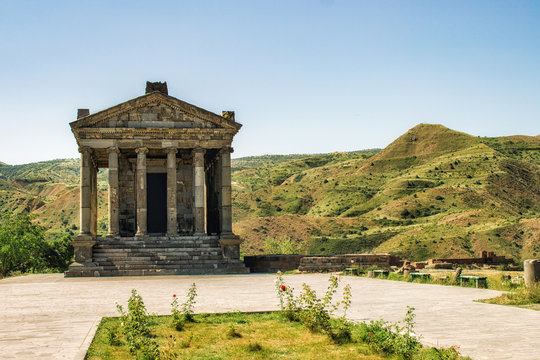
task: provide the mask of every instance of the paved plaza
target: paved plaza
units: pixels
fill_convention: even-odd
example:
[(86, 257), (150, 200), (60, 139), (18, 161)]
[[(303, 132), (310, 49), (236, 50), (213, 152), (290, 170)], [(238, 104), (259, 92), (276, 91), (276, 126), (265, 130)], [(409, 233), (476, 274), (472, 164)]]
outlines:
[[(259, 311), (276, 309), (277, 301), (274, 290), (274, 275), (180, 276), (95, 278), (64, 278), (62, 273), (24, 276), (0, 280), (0, 359), (82, 359), (102, 316), (117, 316), (115, 302), (126, 303), (132, 289), (136, 289), (142, 296), (150, 313), (169, 314), (172, 294), (177, 294), (181, 300), (192, 282), (197, 284), (198, 293), (196, 312)], [(345, 276), (342, 282), (351, 284), (353, 297), (349, 318), (359, 321), (383, 318), (389, 321), (403, 320), (407, 306), (415, 306), (417, 317), (416, 332), (422, 336), (422, 342), (429, 345), (447, 346), (458, 345), (462, 353), (476, 359), (540, 359), (540, 311), (479, 303), (472, 300), (497, 296), (499, 292), (491, 290), (430, 285)], [(328, 274), (284, 276), (286, 282), (298, 290), (304, 281), (320, 292), (328, 285)]]

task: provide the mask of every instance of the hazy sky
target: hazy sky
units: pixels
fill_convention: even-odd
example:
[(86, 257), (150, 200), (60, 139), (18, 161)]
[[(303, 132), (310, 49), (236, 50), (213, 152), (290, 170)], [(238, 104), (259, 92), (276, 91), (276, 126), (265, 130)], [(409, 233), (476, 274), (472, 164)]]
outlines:
[(167, 81), (170, 95), (217, 113), (234, 109), (237, 121), (244, 125), (234, 142), (235, 157), (262, 154), (315, 153), (383, 147), (408, 129), (421, 122), (436, 123), (478, 136), (496, 136), (517, 134), (536, 135), (540, 133), (540, 1), (330, 1), (255, 1), (53, 1), (0, 0), (0, 161), (12, 164), (79, 156), (68, 123), (75, 120), (77, 108), (88, 108), (95, 112), (143, 94), (146, 81)]

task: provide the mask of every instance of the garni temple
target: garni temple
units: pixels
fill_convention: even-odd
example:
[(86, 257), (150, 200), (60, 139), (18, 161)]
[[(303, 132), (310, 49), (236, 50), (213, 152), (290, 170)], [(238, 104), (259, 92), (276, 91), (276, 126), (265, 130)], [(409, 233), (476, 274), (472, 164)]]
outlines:
[[(93, 114), (87, 109), (78, 109), (77, 120), (70, 124), (81, 153), (80, 178), (80, 233), (74, 240), (75, 261), (66, 272), (66, 276), (109, 276), (244, 273), (250, 272), (239, 259), (240, 238), (232, 233), (231, 184), (231, 157), (233, 137), (241, 127), (232, 111), (223, 111), (221, 116), (168, 95), (167, 84), (147, 82), (145, 95), (133, 99)], [(98, 237), (98, 169), (108, 168), (108, 235)]]

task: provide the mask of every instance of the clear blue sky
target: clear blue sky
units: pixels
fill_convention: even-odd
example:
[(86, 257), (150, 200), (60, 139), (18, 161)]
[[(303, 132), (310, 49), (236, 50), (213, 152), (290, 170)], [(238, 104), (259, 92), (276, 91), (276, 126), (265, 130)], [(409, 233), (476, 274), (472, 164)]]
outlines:
[(535, 135), (540, 134), (540, 1), (315, 1), (276, 0), (216, 1), (16, 1), (0, 0), (0, 161), (12, 164), (78, 156), (75, 141), (67, 124), (75, 119), (77, 108), (88, 108), (95, 112), (143, 94), (146, 80), (168, 82), (170, 95), (218, 113), (222, 110), (234, 110), (238, 121), (244, 125), (234, 142), (234, 157), (265, 154), (315, 153), (383, 147), (410, 128), (421, 122), (436, 123), (478, 136)]

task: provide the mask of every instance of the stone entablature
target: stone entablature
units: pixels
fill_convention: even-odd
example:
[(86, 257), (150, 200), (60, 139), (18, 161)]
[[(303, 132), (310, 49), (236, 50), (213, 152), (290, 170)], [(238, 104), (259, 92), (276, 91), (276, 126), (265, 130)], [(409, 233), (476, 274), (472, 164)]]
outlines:
[(78, 109), (78, 119), (70, 124), (78, 144), (81, 155), (81, 186), (80, 233), (74, 242), (77, 266), (92, 266), (92, 248), (97, 240), (97, 171), (101, 168), (109, 168), (109, 225), (108, 238), (119, 238), (163, 236), (219, 236), (224, 258), (238, 259), (240, 239), (232, 233), (230, 154), (232, 139), (241, 127), (234, 119), (234, 112), (226, 111), (220, 116), (167, 95), (166, 83), (147, 83), (147, 89), (161, 89), (93, 114), (86, 109)]

